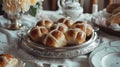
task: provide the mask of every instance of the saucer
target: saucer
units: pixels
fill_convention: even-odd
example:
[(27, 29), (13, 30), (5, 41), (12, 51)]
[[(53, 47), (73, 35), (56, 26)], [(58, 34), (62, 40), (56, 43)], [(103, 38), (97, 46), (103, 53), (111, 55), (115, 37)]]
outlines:
[(90, 67), (119, 67), (120, 65), (120, 43), (119, 45), (120, 41), (115, 41), (115, 42), (100, 44), (103, 46), (101, 46), (96, 49), (90, 54), (89, 59)]

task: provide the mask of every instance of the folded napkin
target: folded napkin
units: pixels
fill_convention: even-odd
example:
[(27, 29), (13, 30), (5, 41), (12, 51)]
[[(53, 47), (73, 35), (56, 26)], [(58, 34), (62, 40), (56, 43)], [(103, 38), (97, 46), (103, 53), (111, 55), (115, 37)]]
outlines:
[(0, 29), (0, 54), (4, 52), (2, 50), (7, 46), (8, 42), (7, 37), (4, 33), (3, 31), (2, 33)]
[(0, 49), (3, 49), (4, 46), (12, 45), (12, 46), (18, 42), (18, 34), (24, 32), (25, 32), (26, 29), (30, 28), (30, 27), (35, 25), (36, 23), (36, 18), (33, 17), (29, 15), (23, 15), (21, 19), (19, 20), (21, 20), (20, 24), (21, 24), (25, 27), (20, 30), (14, 30), (16, 31), (6, 29), (6, 24), (9, 24), (10, 23), (8, 19), (6, 19), (2, 16), (0, 16), (0, 21), (1, 19), (0, 24), (0, 36), (1, 34), (0, 38), (1, 36), (0, 41)]

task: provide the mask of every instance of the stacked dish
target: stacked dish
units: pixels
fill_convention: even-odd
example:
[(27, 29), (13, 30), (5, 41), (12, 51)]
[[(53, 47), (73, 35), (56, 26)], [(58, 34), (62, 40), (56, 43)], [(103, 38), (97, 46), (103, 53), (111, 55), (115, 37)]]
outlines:
[(119, 20), (120, 16), (120, 4), (112, 4), (108, 5), (106, 9), (101, 11), (95, 14), (97, 15), (93, 17), (95, 17), (93, 23), (94, 21), (95, 25), (97, 25), (101, 30), (105, 32), (113, 35), (120, 36), (120, 18)]
[(101, 44), (101, 46), (99, 47), (91, 53), (89, 57), (90, 67), (119, 67), (120, 65), (120, 43), (119, 45), (120, 41), (113, 41), (115, 42), (107, 43), (109, 42)]

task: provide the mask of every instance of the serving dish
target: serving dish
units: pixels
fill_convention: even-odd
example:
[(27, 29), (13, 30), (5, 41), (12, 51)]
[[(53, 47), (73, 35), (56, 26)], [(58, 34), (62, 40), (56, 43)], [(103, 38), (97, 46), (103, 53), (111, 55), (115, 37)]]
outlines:
[(22, 49), (23, 49), (29, 53), (39, 58), (41, 57), (54, 58), (70, 58), (85, 54), (86, 54), (94, 50), (99, 44), (100, 40), (96, 32), (93, 32), (93, 33), (90, 39), (81, 45), (71, 46), (69, 46), (57, 48), (50, 47), (38, 44), (30, 40), (29, 36), (28, 35), (24, 35), (22, 36), (23, 40), (22, 38), (22, 44), (21, 45)]
[[(103, 30), (102, 31), (107, 33), (111, 35), (118, 36), (120, 36), (120, 30), (119, 29), (115, 29), (110, 27), (107, 27), (105, 24), (106, 20), (105, 19), (107, 18), (103, 18), (102, 17), (98, 18), (93, 18), (93, 20), (92, 20), (95, 26), (99, 28), (101, 29), (99, 30)], [(102, 21), (102, 19), (103, 19), (103, 20)]]
[(101, 46), (96, 49), (90, 54), (89, 59), (90, 67), (119, 67), (120, 65), (120, 44), (119, 46), (120, 41), (115, 41), (113, 42), (108, 42), (101, 44)]
[(111, 14), (107, 13), (106, 10), (105, 10), (98, 12), (95, 17), (93, 14), (94, 17), (92, 19), (92, 23), (93, 21), (94, 25), (100, 28), (101, 31), (102, 29), (102, 31), (107, 33), (111, 35), (120, 36), (120, 25), (118, 24), (109, 25), (108, 27), (107, 23), (107, 19), (110, 18)]
[(106, 33), (111, 35), (118, 36), (120, 37), (120, 31), (118, 31), (111, 29), (111, 28), (100, 25), (94, 24), (99, 28), (101, 28), (99, 29)]

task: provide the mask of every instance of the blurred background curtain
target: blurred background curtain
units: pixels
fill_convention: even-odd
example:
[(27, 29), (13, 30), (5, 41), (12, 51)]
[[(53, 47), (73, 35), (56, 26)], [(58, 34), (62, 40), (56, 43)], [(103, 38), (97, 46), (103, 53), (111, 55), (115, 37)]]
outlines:
[[(57, 10), (58, 8), (57, 4), (57, 0), (44, 0), (44, 5), (43, 6), (44, 10)], [(91, 13), (92, 12), (92, 8), (93, 0), (79, 0), (79, 1), (81, 5), (84, 9), (85, 14), (87, 11), (87, 13)], [(98, 6), (99, 10), (101, 10), (105, 8), (106, 8), (107, 4), (108, 5), (110, 0), (98, 0)], [(113, 0), (113, 3), (120, 3), (120, 0)]]
[[(44, 0), (43, 5), (43, 9), (45, 10), (49, 10), (54, 11), (58, 9), (57, 2), (57, 0)], [(92, 12), (92, 8), (93, 0), (79, 0), (79, 1), (81, 5), (84, 9), (84, 13), (91, 13)], [(98, 0), (98, 6), (99, 10), (101, 10), (105, 8), (107, 8), (105, 7), (109, 4), (109, 0)], [(2, 7), (2, 5), (1, 0), (0, 1), (0, 14), (3, 14)], [(120, 3), (120, 0), (113, 0), (113, 3)]]

